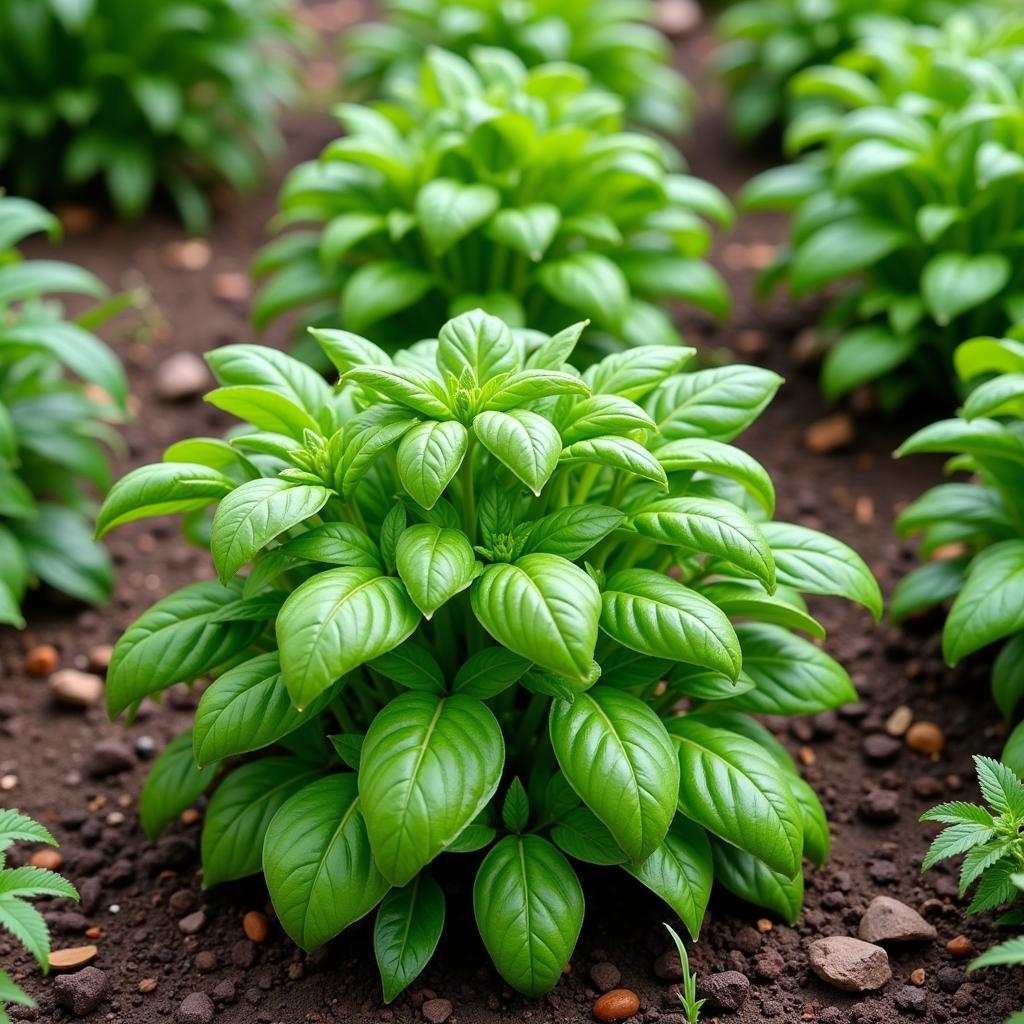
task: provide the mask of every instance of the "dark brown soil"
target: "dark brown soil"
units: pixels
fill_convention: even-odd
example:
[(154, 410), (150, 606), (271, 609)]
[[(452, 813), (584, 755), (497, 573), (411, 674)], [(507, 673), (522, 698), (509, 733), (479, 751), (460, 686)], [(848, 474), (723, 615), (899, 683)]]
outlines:
[[(184, 544), (173, 522), (125, 527), (109, 542), (119, 570), (116, 600), (108, 609), (84, 610), (43, 594), (28, 606), (29, 631), (0, 630), (0, 776), (17, 776), (13, 788), (0, 792), (0, 806), (16, 806), (48, 823), (62, 842), (66, 872), (87, 896), (83, 907), (45, 905), (58, 947), (82, 945), (86, 928), (99, 928), (97, 965), (110, 978), (110, 996), (88, 1019), (137, 1024), (173, 1019), (188, 994), (204, 991), (214, 998), (217, 1022), (412, 1022), (428, 999), (450, 1000), (452, 1024), (510, 1020), (573, 1022), (591, 1020), (593, 965), (611, 961), (641, 1000), (640, 1020), (682, 1024), (674, 992), (654, 974), (653, 962), (666, 948), (665, 907), (620, 873), (589, 871), (587, 921), (568, 976), (547, 999), (530, 1002), (510, 993), (490, 966), (472, 923), (465, 872), (448, 876), (449, 922), (439, 952), (419, 983), (387, 1009), (381, 1003), (367, 922), (312, 956), (299, 953), (275, 925), (266, 944), (254, 948), (242, 935), (243, 913), (267, 908), (266, 892), (256, 880), (204, 893), (195, 850), (200, 825), (176, 825), (155, 850), (144, 839), (134, 813), (146, 763), (104, 780), (90, 778), (87, 766), (97, 741), (120, 740), (141, 751), (148, 736), (158, 749), (189, 724), (192, 698), (180, 691), (128, 729), (107, 723), (101, 711), (65, 712), (51, 706), (45, 682), (24, 673), (24, 652), (38, 642), (56, 645), (63, 666), (87, 667), (91, 648), (113, 642), (122, 628), (155, 599), (197, 577), (212, 576), (207, 555)], [(945, 943), (963, 932), (982, 950), (997, 940), (988, 918), (964, 923), (951, 872), (918, 873), (931, 832), (916, 820), (924, 808), (953, 793), (972, 796), (970, 754), (998, 752), (1001, 740), (983, 663), (949, 672), (939, 659), (938, 618), (918, 624), (906, 634), (871, 624), (866, 614), (839, 601), (822, 601), (818, 609), (829, 631), (828, 648), (852, 673), (864, 702), (812, 721), (779, 722), (778, 733), (800, 758), (828, 810), (835, 847), (826, 868), (809, 871), (805, 909), (796, 927), (755, 928), (760, 912), (717, 893), (692, 963), (702, 975), (733, 968), (752, 981), (747, 1003), (723, 1020), (879, 1024), (900, 1020), (998, 1022), (1024, 1003), (1020, 977), (999, 970), (966, 978)], [(780, 491), (780, 516), (828, 530), (857, 547), (888, 589), (913, 564), (910, 551), (890, 534), (894, 511), (938, 478), (939, 464), (923, 460), (894, 464), (888, 454), (916, 423), (863, 420), (851, 447), (827, 456), (811, 455), (802, 441), (805, 427), (828, 413), (812, 377), (795, 368), (788, 353), (795, 334), (814, 321), (815, 308), (800, 309), (782, 298), (760, 306), (752, 301), (753, 263), (783, 237), (782, 224), (770, 218), (746, 218), (716, 254), (739, 298), (732, 323), (723, 331), (698, 318), (686, 317), (689, 337), (713, 347), (736, 347), (786, 374), (789, 383), (743, 444), (768, 466)], [(214, 298), (212, 274), (245, 269), (274, 208), (274, 185), (258, 196), (226, 205), (211, 239), (213, 261), (201, 273), (170, 269), (162, 249), (181, 234), (172, 224), (155, 218), (132, 226), (105, 225), (68, 241), (62, 255), (87, 265), (115, 287), (143, 274), (169, 326), (166, 338), (118, 341), (142, 410), (127, 431), (129, 452), (120, 469), (155, 460), (167, 444), (184, 436), (221, 431), (222, 416), (198, 400), (172, 406), (155, 398), (151, 370), (169, 355), (252, 338), (244, 308)], [(817, 936), (855, 934), (861, 912), (875, 894), (888, 894), (922, 910), (939, 930), (939, 941), (892, 952), (893, 981), (880, 993), (865, 998), (832, 990), (809, 973), (804, 945)], [(732, 191), (771, 158), (738, 151), (724, 135), (714, 95), (706, 90), (701, 120), (685, 148), (694, 170)], [(902, 748), (886, 764), (868, 762), (861, 744), (901, 704), (941, 726), (949, 743), (934, 761)], [(39, 999), (39, 1020), (66, 1019), (32, 962), (0, 938), (0, 961)], [(326, 117), (291, 116), (286, 123), (289, 164), (314, 155), (333, 133)], [(898, 794), (898, 817), (889, 823), (869, 823), (858, 810), (864, 796), (881, 788)], [(695, 76), (709, 45), (705, 33), (680, 48), (681, 62)], [(178, 925), (185, 911), (202, 906), (206, 924), (187, 937)], [(924, 969), (923, 1003), (908, 986), (917, 968)], [(437, 1024), (445, 1008), (432, 1003), (428, 1013)], [(156, 979), (153, 991), (139, 992), (142, 979)]]

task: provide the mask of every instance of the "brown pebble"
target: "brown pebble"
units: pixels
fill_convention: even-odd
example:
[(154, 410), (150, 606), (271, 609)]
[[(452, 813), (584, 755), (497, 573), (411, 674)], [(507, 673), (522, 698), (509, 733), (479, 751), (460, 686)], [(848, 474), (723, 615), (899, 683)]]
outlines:
[(49, 964), (52, 969), (60, 971), (77, 969), (84, 966), (94, 960), (98, 953), (98, 948), (94, 945), (83, 946), (51, 951), (49, 958)]
[(48, 644), (34, 646), (25, 656), (25, 669), (28, 674), (35, 677), (40, 677), (48, 675), (56, 669), (59, 663), (59, 656), (56, 648)]
[(158, 983), (157, 979), (149, 977), (141, 980), (138, 985), (138, 990), (140, 993), (147, 994), (153, 992), (157, 987)]
[(250, 297), (250, 283), (247, 275), (239, 272), (223, 272), (214, 275), (212, 282), (213, 295), (220, 301), (239, 303), (244, 302)]
[(103, 681), (99, 676), (74, 669), (63, 669), (53, 673), (49, 680), (50, 695), (56, 703), (69, 707), (88, 708), (100, 700), (103, 693)]
[(615, 989), (605, 994), (596, 1001), (593, 1007), (593, 1013), (596, 1019), (603, 1022), (611, 1022), (623, 1020), (636, 1014), (639, 1009), (640, 1004), (638, 996), (633, 991), (626, 989)]
[(903, 736), (911, 726), (913, 722), (913, 713), (911, 709), (905, 705), (901, 705), (894, 710), (887, 718), (885, 724), (885, 730), (890, 736), (895, 737)]
[(96, 672), (105, 672), (109, 666), (113, 652), (113, 646), (109, 644), (102, 644), (90, 648), (88, 655), (89, 664), (91, 669)]
[(243, 919), (243, 929), (246, 936), (249, 940), (257, 944), (261, 944), (267, 939), (269, 932), (269, 922), (265, 915), (257, 911), (251, 911), (246, 913)]
[(820, 455), (830, 453), (850, 445), (855, 437), (855, 428), (852, 418), (846, 412), (840, 412), (814, 422), (807, 427), (804, 434), (805, 445), (810, 452)]
[(925, 721), (920, 721), (915, 723), (907, 730), (905, 738), (907, 746), (919, 753), (927, 755), (937, 755), (943, 751), (945, 743), (945, 737), (941, 728), (936, 723)]
[(63, 856), (56, 849), (40, 849), (32, 854), (29, 860), (29, 864), (33, 867), (52, 871), (56, 871), (60, 869), (64, 862)]
[(917, 968), (910, 973), (910, 982), (914, 985), (920, 987), (924, 985), (926, 980), (926, 973), (924, 968)]
[(972, 955), (974, 951), (973, 941), (965, 935), (959, 935), (948, 941), (946, 948), (947, 952), (954, 957), (963, 958)]
[(802, 746), (798, 752), (798, 757), (802, 765), (809, 767), (816, 763), (816, 755), (813, 749), (808, 746)]
[(756, 928), (760, 933), (765, 934), (773, 930), (773, 923), (768, 918), (761, 918), (756, 921)]
[(164, 248), (164, 257), (167, 264), (173, 268), (191, 271), (203, 270), (209, 264), (212, 254), (211, 247), (207, 241), (195, 238), (168, 243)]
[(180, 822), (186, 826), (194, 824), (199, 820), (201, 816), (199, 811), (195, 808), (188, 808), (180, 814)]
[(102, 935), (102, 929), (95, 926), (93, 926), (86, 929), (84, 933), (85, 937), (94, 940), (99, 939)]

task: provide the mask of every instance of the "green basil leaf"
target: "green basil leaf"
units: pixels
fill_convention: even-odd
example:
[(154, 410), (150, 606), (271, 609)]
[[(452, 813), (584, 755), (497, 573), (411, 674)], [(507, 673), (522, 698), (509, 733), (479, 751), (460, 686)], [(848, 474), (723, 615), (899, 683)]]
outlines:
[(380, 260), (360, 266), (348, 279), (343, 291), (340, 305), (342, 322), (350, 330), (358, 333), (416, 304), (430, 291), (434, 284), (433, 276), (425, 271), (396, 260)]
[(520, 409), (509, 412), (483, 411), (473, 419), (473, 432), (487, 450), (538, 496), (557, 466), (562, 446), (558, 433), (548, 420), (533, 412)]
[(453, 179), (435, 178), (423, 187), (416, 196), (415, 210), (420, 227), (430, 249), (438, 256), (443, 255), (493, 214), (501, 202), (501, 195), (493, 187), (482, 184), (464, 184)]
[(313, 527), (296, 537), (284, 543), (279, 550), (285, 555), (295, 558), (341, 566), (382, 568), (382, 560), (376, 545), (364, 531), (348, 523), (332, 522)]
[(444, 674), (433, 657), (427, 649), (412, 638), (391, 651), (369, 662), (369, 667), (384, 676), (410, 689), (426, 690), (438, 693), (443, 692), (445, 688)]
[(234, 482), (219, 471), (203, 465), (184, 463), (157, 463), (135, 469), (116, 482), (105, 500), (97, 518), (96, 533), (100, 538), (116, 527), (141, 518), (173, 514), (203, 508), (229, 494), (235, 486)]
[(786, 775), (758, 745), (742, 736), (710, 726), (690, 715), (669, 720), (666, 725), (678, 748), (681, 771), (679, 806), (682, 813), (714, 834), (765, 862), (772, 869), (791, 877), (799, 872), (803, 847), (802, 816)]
[(674, 815), (679, 788), (678, 761), (670, 739), (660, 719), (646, 704), (622, 690), (598, 686), (578, 695), (573, 704), (557, 701), (552, 704), (549, 722), (552, 745), (562, 771), (572, 788), (610, 831), (618, 845), (634, 863), (644, 860), (664, 839)]
[(384, 397), (430, 417), (446, 419), (451, 415), (447, 400), (440, 385), (430, 377), (416, 371), (399, 367), (365, 366), (351, 369), (341, 378), (345, 382), (353, 382), (370, 389)]
[(624, 514), (616, 509), (600, 505), (579, 505), (566, 507), (536, 520), (532, 526), (523, 547), (522, 553), (542, 552), (558, 555), (569, 560), (578, 559), (622, 524), (626, 518)]
[(629, 286), (625, 276), (616, 264), (606, 256), (590, 251), (581, 251), (557, 260), (546, 262), (537, 270), (538, 281), (547, 293), (565, 306), (609, 328), (617, 328), (627, 311), (629, 299)]
[(745, 452), (732, 446), (707, 438), (685, 438), (670, 442), (656, 449), (654, 453), (666, 473), (685, 472), (703, 472), (727, 477), (740, 483), (771, 516), (774, 512), (775, 502), (774, 486), (768, 473), (763, 466)]
[(364, 742), (360, 762), (359, 788), (374, 858), (381, 872), (394, 885), (405, 885), (472, 822), (497, 790), (504, 763), (504, 745), (500, 727), (490, 710), (480, 701), (460, 694), (448, 697), (412, 690), (394, 699), (375, 716)]
[(733, 679), (738, 676), (741, 666), (741, 652), (734, 628), (722, 611), (705, 598), (673, 579), (651, 570), (630, 569), (618, 572), (607, 581), (602, 597), (601, 628), (623, 646), (655, 658), (686, 662), (716, 670)]
[(789, 776), (790, 786), (801, 812), (804, 836), (804, 855), (816, 865), (821, 866), (828, 858), (831, 843), (827, 817), (814, 789), (801, 777), (796, 774)]
[(654, 430), (656, 426), (654, 422), (642, 408), (627, 398), (611, 394), (600, 394), (575, 402), (562, 419), (560, 431), (564, 445), (569, 446), (579, 441), (600, 436), (622, 434), (636, 430)]
[(987, 302), (999, 293), (1009, 282), (1013, 268), (1006, 254), (992, 252), (975, 254), (944, 252), (932, 257), (921, 272), (921, 289), (928, 310), (940, 326), (946, 326), (956, 317)]
[(1000, 652), (995, 661), (992, 673), (992, 688), (993, 696), (1004, 718), (1009, 721), (1013, 720), (1016, 708), (1020, 700), (1024, 695), (1024, 634), (1018, 634), (1009, 640)]
[(768, 595), (757, 585), (731, 580), (723, 580), (700, 586), (699, 592), (713, 602), (730, 618), (746, 617), (804, 631), (819, 639), (824, 639), (826, 634), (820, 623), (808, 614), (802, 601), (798, 595), (777, 590), (775, 594)]
[(391, 890), (380, 904), (374, 927), (374, 948), (382, 983), (384, 1003), (390, 1003), (420, 975), (432, 957), (442, 934), (445, 917), (445, 898), (440, 886), (427, 875), (420, 874), (404, 888)]
[(403, 487), (419, 505), (428, 510), (432, 509), (461, 466), (468, 448), (468, 431), (459, 421), (450, 420), (445, 422), (429, 421), (418, 424), (405, 433), (399, 446), (396, 465), (399, 479)]
[(396, 647), (415, 631), (421, 616), (398, 579), (383, 576), (375, 569), (367, 567), (342, 567), (322, 572), (303, 583), (286, 600), (277, 618), (277, 633), (283, 677), (293, 702), (301, 710), (335, 681), (362, 664)]
[(794, 255), (790, 276), (794, 295), (803, 295), (832, 281), (852, 274), (871, 266), (909, 241), (906, 231), (893, 223), (877, 218), (863, 215), (827, 224), (799, 245)]
[(487, 950), (502, 977), (514, 988), (528, 997), (540, 996), (555, 986), (572, 954), (582, 926), (584, 907), (583, 893), (577, 876), (563, 856), (547, 841), (535, 835), (505, 837), (493, 848), (481, 864), (474, 883), (473, 899), (476, 921)]
[(716, 841), (713, 845), (714, 872), (716, 881), (741, 899), (773, 911), (791, 926), (797, 921), (803, 901), (804, 883), (803, 875), (798, 871), (792, 878), (773, 870), (759, 859), (743, 851)]
[(261, 869), (264, 838), (272, 818), (286, 801), (318, 776), (320, 770), (297, 758), (271, 757), (242, 765), (229, 774), (216, 789), (205, 812), (201, 841), (204, 888), (258, 873)]
[(304, 432), (308, 430), (320, 434), (319, 422), (300, 405), (271, 387), (246, 385), (233, 385), (216, 389), (208, 393), (203, 399), (218, 408), (252, 424), (259, 429), (285, 435), (298, 442), (302, 441)]
[(275, 814), (267, 830), (263, 848), (263, 867), (270, 896), (281, 925), (297, 945), (310, 952), (371, 911), (387, 893), (389, 886), (374, 864), (354, 773), (338, 773), (313, 782), (289, 798)]
[(436, 359), (438, 370), (449, 373), (458, 380), (467, 369), (477, 385), (481, 386), (501, 374), (512, 373), (522, 368), (522, 353), (508, 326), (500, 319), (477, 309), (462, 314), (447, 322), (439, 331)]
[(487, 234), (489, 238), (521, 253), (536, 263), (541, 260), (553, 241), (561, 223), (561, 212), (556, 206), (546, 203), (536, 203), (517, 209), (506, 208), (498, 211), (487, 226)]
[(517, 682), (531, 667), (530, 661), (501, 646), (489, 646), (469, 656), (457, 671), (452, 687), (454, 692), (486, 700), (492, 698)]
[(681, 816), (676, 816), (664, 840), (645, 860), (638, 864), (624, 864), (622, 868), (661, 898), (680, 918), (693, 940), (697, 941), (712, 888), (713, 874), (711, 845), (704, 830)]
[(563, 812), (551, 830), (551, 838), (560, 849), (569, 856), (586, 863), (607, 866), (625, 863), (628, 858), (615, 841), (610, 831), (589, 808), (577, 805)]
[(657, 458), (637, 442), (628, 438), (609, 436), (592, 438), (576, 442), (562, 451), (559, 462), (569, 465), (577, 463), (595, 463), (650, 480), (667, 489), (668, 484), (665, 472)]
[(472, 547), (465, 534), (458, 530), (441, 528), (430, 524), (417, 524), (406, 529), (399, 538), (396, 553), (397, 570), (412, 600), (428, 621), (437, 609), (471, 584), (476, 575), (478, 567)]
[(557, 674), (584, 681), (590, 676), (601, 613), (601, 598), (596, 584), (586, 572), (567, 560), (551, 554), (535, 553), (523, 556), (513, 564), (497, 563), (486, 566), (471, 589), (472, 608), (479, 621), (499, 643), (532, 662)]
[(326, 487), (303, 484), (296, 485), (284, 479), (271, 478), (250, 481), (233, 490), (223, 498), (214, 516), (211, 537), (211, 553), (222, 584), (234, 576), (262, 548), (276, 537), (315, 515), (322, 509), (332, 492)]

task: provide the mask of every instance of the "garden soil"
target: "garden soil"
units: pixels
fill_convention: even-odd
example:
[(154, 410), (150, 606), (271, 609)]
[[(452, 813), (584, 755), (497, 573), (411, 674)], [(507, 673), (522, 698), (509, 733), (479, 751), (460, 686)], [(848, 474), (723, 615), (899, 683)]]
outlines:
[[(0, 806), (14, 806), (44, 821), (60, 840), (65, 872), (83, 891), (83, 905), (43, 903), (58, 948), (95, 944), (108, 995), (86, 1019), (131, 1024), (167, 1021), (278, 1024), (306, 1022), (476, 1024), (514, 1020), (571, 1024), (591, 1020), (594, 1000), (608, 986), (628, 987), (639, 995), (638, 1021), (684, 1024), (666, 964), (665, 906), (614, 868), (586, 870), (587, 923), (558, 989), (542, 1000), (527, 1001), (509, 990), (489, 964), (472, 922), (469, 860), (444, 867), (449, 919), (439, 950), (424, 975), (389, 1007), (382, 1005), (368, 920), (311, 956), (298, 951), (275, 923), (262, 885), (257, 879), (203, 891), (197, 851), (202, 809), (173, 826), (154, 848), (142, 834), (135, 812), (148, 758), (188, 725), (196, 696), (176, 689), (162, 706), (150, 705), (129, 730), (107, 721), (101, 709), (63, 710), (52, 704), (46, 680), (26, 674), (25, 652), (41, 643), (55, 646), (62, 667), (88, 670), (125, 626), (156, 599), (189, 581), (213, 576), (207, 554), (183, 543), (176, 522), (158, 520), (119, 529), (108, 542), (119, 572), (116, 596), (110, 607), (89, 611), (48, 593), (31, 598), (26, 631), (0, 630)], [(983, 950), (998, 940), (989, 917), (964, 922), (954, 872), (939, 869), (921, 878), (919, 866), (934, 830), (917, 819), (940, 798), (973, 798), (971, 753), (999, 754), (1003, 730), (988, 694), (984, 657), (951, 672), (940, 661), (938, 616), (898, 631), (839, 599), (814, 602), (829, 634), (826, 648), (850, 670), (862, 702), (816, 719), (771, 723), (825, 803), (834, 845), (826, 867), (808, 870), (805, 908), (794, 928), (716, 891), (692, 962), (701, 976), (738, 970), (750, 983), (738, 1010), (705, 1014), (725, 1021), (878, 1024), (910, 1020), (995, 1024), (1024, 1004), (1020, 975), (1001, 969), (965, 976), (966, 959), (947, 951), (947, 943)], [(684, 332), (711, 359), (733, 357), (772, 366), (787, 378), (779, 396), (741, 443), (769, 468), (779, 491), (779, 517), (827, 530), (855, 546), (888, 590), (914, 564), (911, 547), (892, 538), (892, 519), (899, 508), (940, 477), (937, 460), (891, 461), (890, 453), (930, 412), (913, 408), (901, 419), (832, 420), (802, 355), (820, 307), (797, 305), (784, 296), (754, 301), (755, 274), (785, 235), (779, 219), (749, 216), (716, 250), (716, 261), (739, 298), (727, 328), (681, 311)], [(254, 339), (244, 299), (232, 298), (274, 210), (277, 179), (258, 196), (222, 203), (205, 267), (202, 246), (180, 253), (181, 231), (159, 214), (130, 226), (77, 224), (61, 254), (92, 269), (115, 289), (146, 280), (162, 317), (129, 324), (114, 340), (127, 365), (138, 408), (118, 471), (156, 460), (166, 445), (185, 436), (220, 433), (227, 420), (197, 397), (171, 403), (157, 394), (158, 370), (169, 356)], [(892, 981), (877, 993), (845, 994), (818, 980), (809, 969), (806, 944), (818, 937), (855, 934), (865, 906), (877, 895), (892, 896), (921, 911), (937, 930), (938, 940), (891, 949)], [(772, 157), (736, 148), (723, 128), (720, 95), (702, 85), (699, 122), (684, 148), (693, 170), (732, 193)], [(12, 943), (0, 938), (0, 960), (39, 1001), (38, 1011), (22, 1011), (19, 1019), (64, 1020), (52, 983)], [(929, 758), (886, 735), (885, 724), (897, 707), (941, 728), (946, 747)], [(321, 115), (297, 114), (285, 120), (288, 164), (311, 157), (332, 137), (332, 123)], [(679, 45), (679, 65), (699, 82), (711, 41), (704, 30)], [(243, 932), (243, 916), (254, 909), (270, 915), (269, 937), (255, 944)], [(337, 28), (350, 9), (334, 2), (317, 8), (322, 25)], [(281, 345), (284, 329), (265, 339)]]

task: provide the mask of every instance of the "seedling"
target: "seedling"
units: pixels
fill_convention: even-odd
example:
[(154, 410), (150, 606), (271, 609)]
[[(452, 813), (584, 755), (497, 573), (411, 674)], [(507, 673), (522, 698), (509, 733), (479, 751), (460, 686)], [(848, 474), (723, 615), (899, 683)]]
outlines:
[(696, 994), (697, 976), (695, 972), (691, 972), (687, 953), (683, 941), (673, 928), (666, 923), (665, 926), (673, 940), (679, 955), (683, 979), (683, 987), (679, 997), (688, 1024), (698, 1024), (701, 1009), (706, 999), (697, 999)]

